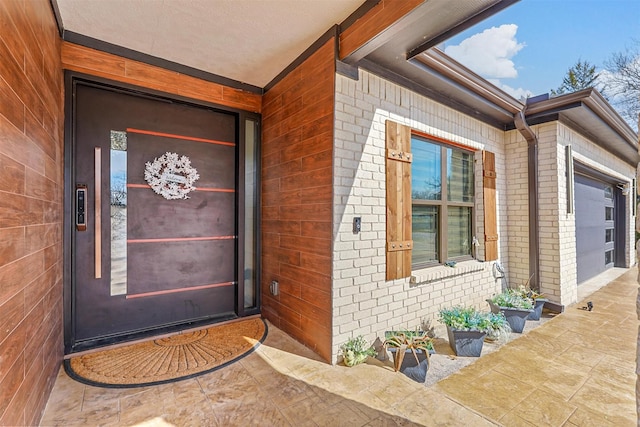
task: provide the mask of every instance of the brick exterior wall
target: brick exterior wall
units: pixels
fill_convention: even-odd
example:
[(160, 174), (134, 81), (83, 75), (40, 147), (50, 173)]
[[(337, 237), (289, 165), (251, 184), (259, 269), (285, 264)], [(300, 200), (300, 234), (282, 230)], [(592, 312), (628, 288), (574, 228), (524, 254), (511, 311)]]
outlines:
[[(553, 301), (566, 304), (570, 301), (574, 303), (577, 296), (577, 289), (575, 285), (575, 266), (570, 270), (567, 257), (572, 258), (575, 265), (575, 242), (570, 254), (561, 251), (559, 199), (564, 198), (565, 209), (562, 213), (563, 218), (566, 214), (566, 184), (559, 179), (560, 168), (558, 155), (557, 134), (557, 123), (553, 122), (533, 127), (538, 139), (538, 196), (540, 245), (539, 249), (540, 265), (540, 275), (539, 282), (541, 291)], [(562, 289), (561, 283), (569, 284), (572, 279), (574, 284), (566, 289)]]
[[(538, 154), (540, 249), (540, 288), (552, 301), (567, 305), (577, 302), (577, 272), (575, 226), (575, 213), (567, 213), (567, 198), (565, 146), (571, 144), (574, 157), (593, 168), (623, 181), (631, 181), (635, 175), (634, 168), (562, 123), (552, 122), (531, 127), (538, 139)], [(509, 285), (523, 284), (528, 280), (529, 272), (528, 251), (529, 253), (528, 197), (527, 144), (518, 131), (509, 131), (505, 138), (507, 158), (508, 194), (508, 221)], [(635, 240), (631, 203), (627, 203), (627, 214), (628, 246), (625, 251), (626, 267), (632, 266)]]
[(529, 277), (529, 250), (528, 189), (528, 157), (527, 142), (518, 130), (513, 130), (506, 133), (505, 138), (506, 165), (505, 174), (508, 178), (508, 183), (506, 187), (508, 204), (506, 208), (508, 221), (507, 226), (509, 230), (507, 247), (509, 264), (507, 271), (509, 285), (525, 284)]
[[(552, 287), (554, 293), (559, 293), (563, 304), (569, 304), (577, 302), (577, 277), (575, 227), (575, 214), (566, 214), (566, 182), (563, 178), (565, 174), (565, 145), (572, 145), (573, 157), (592, 168), (624, 182), (631, 182), (636, 175), (636, 169), (621, 159), (612, 154), (562, 123), (554, 122), (549, 132), (554, 135), (555, 141), (550, 140), (546, 143), (555, 145), (555, 150), (551, 149), (556, 155), (555, 163), (557, 167), (558, 184), (557, 188), (558, 200), (558, 215), (557, 219), (559, 226), (557, 239), (561, 252), (558, 269), (561, 273), (559, 277), (549, 277), (549, 283)], [(629, 267), (635, 264), (635, 235), (634, 228), (635, 218), (632, 214), (631, 196), (627, 196), (625, 217), (626, 221), (625, 228), (627, 232), (627, 246), (625, 250), (625, 267)]]
[(60, 60), (60, 41), (50, 3), (46, 0), (0, 1), (0, 124), (0, 425), (38, 425), (59, 368), (63, 353), (62, 301), (62, 208), (63, 186), (63, 93)]
[[(507, 210), (506, 157), (503, 132), (360, 69), (358, 82), (338, 74), (336, 81), (334, 164), (333, 283), (333, 332), (334, 340), (332, 360), (337, 360), (339, 345), (351, 337), (362, 334), (370, 341), (383, 336), (385, 330), (415, 328), (426, 320), (435, 325), (439, 308), (459, 304), (472, 305), (484, 310), (488, 309), (485, 299), (501, 289), (501, 281), (494, 279), (492, 271), (493, 262), (484, 263), (475, 261), (460, 263), (454, 268), (438, 267), (413, 272), (414, 278), (385, 282), (385, 120), (390, 119), (431, 135), (449, 140), (472, 150), (488, 150), (496, 153), (498, 227), (500, 260), (507, 265), (507, 224), (509, 219)], [(482, 161), (479, 152), (475, 162), (476, 203), (475, 207), (476, 235), (481, 243), (478, 253), (479, 260), (484, 256), (483, 246)], [(357, 234), (352, 233), (352, 221), (355, 216), (362, 217), (362, 232)]]
[[(370, 341), (383, 336), (385, 330), (414, 328), (427, 320), (434, 324), (440, 307), (458, 304), (472, 305), (486, 310), (485, 299), (501, 289), (502, 282), (493, 277), (493, 264), (474, 261), (457, 264), (455, 269), (439, 267), (413, 271), (411, 279), (385, 282), (385, 120), (389, 119), (410, 126), (415, 129), (475, 150), (488, 150), (496, 153), (499, 259), (506, 269), (508, 286), (524, 285), (529, 278), (529, 242), (527, 142), (517, 130), (503, 132), (360, 69), (358, 82), (342, 76), (336, 78), (336, 102), (334, 160), (333, 293), (333, 360), (337, 360), (340, 345), (350, 337), (362, 334)], [(562, 123), (552, 122), (531, 127), (538, 138), (538, 160), (540, 247), (540, 289), (555, 302), (567, 305), (577, 302), (577, 274), (575, 228), (575, 214), (567, 214), (565, 146), (571, 144), (576, 158), (596, 169), (628, 182), (634, 177), (635, 169)], [(476, 235), (481, 243), (476, 258), (483, 260), (483, 239), (482, 166), (479, 154), (475, 161), (476, 194), (475, 211)], [(634, 241), (630, 202), (627, 209), (628, 247), (626, 251), (627, 267), (632, 264)], [(352, 232), (353, 217), (362, 217), (362, 231), (358, 235)]]

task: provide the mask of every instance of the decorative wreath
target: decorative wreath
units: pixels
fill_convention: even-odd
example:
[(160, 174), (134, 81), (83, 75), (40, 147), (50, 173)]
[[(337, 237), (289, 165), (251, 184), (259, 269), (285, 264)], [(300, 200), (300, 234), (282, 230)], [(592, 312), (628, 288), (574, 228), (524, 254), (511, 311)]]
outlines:
[(196, 189), (193, 185), (200, 177), (196, 169), (191, 166), (190, 159), (186, 156), (179, 157), (177, 153), (167, 152), (152, 162), (147, 162), (144, 175), (146, 181), (150, 185), (154, 192), (169, 200), (180, 199), (188, 199), (187, 194)]

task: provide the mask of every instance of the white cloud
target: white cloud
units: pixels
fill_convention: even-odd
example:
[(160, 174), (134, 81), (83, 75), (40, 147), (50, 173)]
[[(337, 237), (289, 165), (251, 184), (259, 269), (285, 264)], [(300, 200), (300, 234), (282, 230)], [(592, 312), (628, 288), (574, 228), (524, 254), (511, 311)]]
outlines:
[(525, 43), (518, 43), (516, 36), (518, 26), (514, 24), (507, 24), (487, 29), (464, 40), (458, 45), (446, 46), (445, 53), (486, 78), (500, 79), (505, 78), (516, 78), (518, 73), (514, 63), (511, 59), (524, 47)]
[(514, 88), (503, 83), (498, 79), (487, 79), (488, 81), (504, 91), (513, 97), (519, 100), (526, 100), (526, 98), (534, 96), (534, 95), (530, 90), (522, 88)]

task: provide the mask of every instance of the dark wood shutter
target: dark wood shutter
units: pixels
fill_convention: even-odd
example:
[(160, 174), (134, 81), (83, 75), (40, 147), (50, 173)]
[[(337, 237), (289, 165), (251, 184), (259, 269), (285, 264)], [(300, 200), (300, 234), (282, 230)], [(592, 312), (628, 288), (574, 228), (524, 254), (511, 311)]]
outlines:
[(413, 247), (412, 234), (411, 187), (411, 128), (407, 126), (390, 121), (386, 121), (386, 248), (386, 280), (409, 277), (411, 273), (412, 247)]
[(498, 256), (498, 238), (497, 223), (496, 200), (496, 184), (495, 157), (494, 153), (487, 151), (483, 151), (483, 191), (484, 205), (485, 261), (497, 260)]

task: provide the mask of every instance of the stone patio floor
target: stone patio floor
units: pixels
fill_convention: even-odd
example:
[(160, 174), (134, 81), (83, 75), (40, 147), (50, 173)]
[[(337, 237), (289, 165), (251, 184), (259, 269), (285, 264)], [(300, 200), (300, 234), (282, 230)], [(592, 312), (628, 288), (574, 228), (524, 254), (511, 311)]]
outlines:
[(254, 353), (227, 367), (192, 379), (163, 385), (131, 389), (110, 389), (87, 386), (70, 379), (61, 369), (40, 425), (89, 426), (105, 425), (132, 426), (408, 426), (416, 425), (437, 426), (638, 426), (636, 403), (636, 358), (639, 321), (635, 310), (638, 293), (637, 268), (632, 268), (586, 298), (594, 304), (594, 311), (581, 310), (587, 299), (566, 308), (564, 313), (548, 320), (534, 329), (436, 383), (428, 386), (414, 382), (381, 362), (376, 361), (351, 368), (324, 363), (312, 352), (269, 323), (268, 338)]

